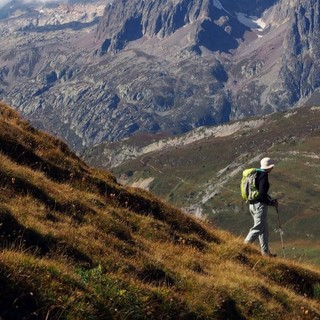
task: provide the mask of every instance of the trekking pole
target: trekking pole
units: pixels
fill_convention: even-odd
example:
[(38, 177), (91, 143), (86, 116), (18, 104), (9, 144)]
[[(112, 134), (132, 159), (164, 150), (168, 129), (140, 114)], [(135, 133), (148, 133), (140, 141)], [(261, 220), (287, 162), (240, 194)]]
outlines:
[(283, 238), (283, 231), (281, 225), (279, 212), (278, 207), (275, 207), (276, 209), (277, 214), (278, 218), (278, 227), (280, 235), (282, 247), (283, 256), (285, 259), (285, 252)]

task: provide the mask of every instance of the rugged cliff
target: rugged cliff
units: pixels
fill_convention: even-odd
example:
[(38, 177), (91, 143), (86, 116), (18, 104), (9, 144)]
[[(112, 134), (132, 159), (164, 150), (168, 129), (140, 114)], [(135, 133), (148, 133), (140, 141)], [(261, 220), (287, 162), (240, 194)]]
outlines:
[[(280, 108), (285, 109), (291, 106), (301, 100), (310, 97), (319, 88), (320, 82), (320, 68), (319, 64), (320, 52), (320, 25), (319, 20), (320, 14), (319, 1), (299, 1), (297, 6), (294, 11), (292, 19), (292, 23), (287, 35), (284, 45), (285, 50), (281, 62), (281, 67), (279, 75), (281, 90), (270, 95), (270, 101), (276, 104), (280, 100)], [(318, 103), (318, 95), (315, 95), (311, 101), (314, 103)]]
[(195, 45), (201, 46), (202, 45), (213, 51), (225, 51), (237, 47), (238, 41), (249, 28), (237, 18), (237, 13), (243, 12), (248, 16), (259, 16), (276, 1), (254, 1), (249, 3), (248, 1), (226, 2), (214, 1), (210, 0), (176, 1), (167, 0), (161, 1), (146, 1), (136, 0), (134, 1), (117, 1), (106, 8), (104, 16), (101, 20), (96, 34), (97, 39), (105, 39), (109, 45), (108, 50), (120, 50), (129, 42), (145, 36), (149, 38), (156, 36), (162, 39), (169, 37), (180, 29), (190, 24), (195, 24), (195, 29), (189, 41), (193, 40)]

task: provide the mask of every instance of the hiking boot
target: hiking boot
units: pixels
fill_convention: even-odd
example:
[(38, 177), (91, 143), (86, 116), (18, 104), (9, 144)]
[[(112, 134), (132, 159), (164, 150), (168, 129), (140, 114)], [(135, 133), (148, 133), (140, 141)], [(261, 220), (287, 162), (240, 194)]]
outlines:
[(273, 258), (278, 256), (275, 254), (273, 254), (269, 252), (263, 252), (262, 255), (268, 257)]

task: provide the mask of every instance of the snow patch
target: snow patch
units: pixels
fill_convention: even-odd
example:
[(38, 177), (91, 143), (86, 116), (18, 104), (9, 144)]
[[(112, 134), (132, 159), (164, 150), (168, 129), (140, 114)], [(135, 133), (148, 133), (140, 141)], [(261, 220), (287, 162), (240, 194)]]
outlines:
[(225, 10), (224, 9), (222, 5), (219, 0), (213, 0), (213, 5), (217, 8), (221, 10)]
[(258, 29), (264, 30), (266, 26), (266, 24), (263, 20), (262, 18), (257, 18), (259, 19), (253, 21), (256, 23), (257, 23), (260, 28)]
[(231, 16), (233, 16), (229, 13), (231, 12), (229, 12), (224, 8), (219, 0), (213, 0), (213, 5), (220, 10), (223, 10), (224, 11)]
[(260, 31), (263, 31), (266, 26), (266, 24), (263, 20), (263, 19), (253, 16), (247, 16), (246, 14), (242, 13), (238, 12), (240, 13), (236, 13), (237, 18), (239, 21), (239, 22), (252, 29)]

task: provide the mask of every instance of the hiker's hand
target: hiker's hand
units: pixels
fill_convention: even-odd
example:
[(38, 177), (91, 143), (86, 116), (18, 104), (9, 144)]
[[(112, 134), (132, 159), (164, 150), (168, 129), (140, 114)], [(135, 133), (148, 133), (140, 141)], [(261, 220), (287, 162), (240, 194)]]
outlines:
[(276, 207), (277, 209), (279, 204), (277, 199), (273, 199), (272, 202), (272, 206)]

